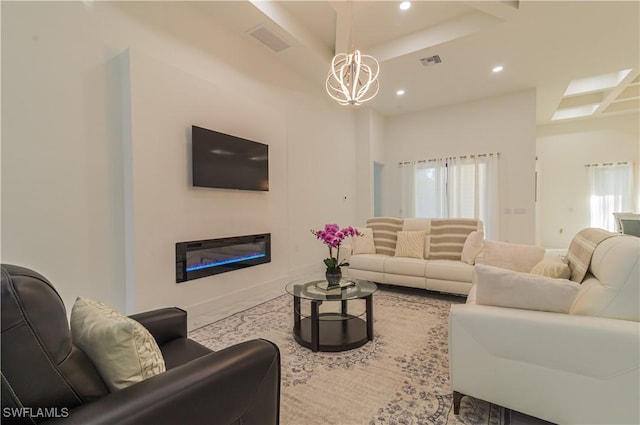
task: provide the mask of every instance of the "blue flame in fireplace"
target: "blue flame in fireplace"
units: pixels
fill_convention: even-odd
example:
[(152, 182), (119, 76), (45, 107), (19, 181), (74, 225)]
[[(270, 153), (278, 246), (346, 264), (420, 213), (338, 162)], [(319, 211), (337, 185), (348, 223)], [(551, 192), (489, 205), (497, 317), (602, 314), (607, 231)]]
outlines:
[(213, 267), (245, 261), (265, 257), (266, 255), (265, 253), (261, 253), (252, 255), (237, 257), (224, 260), (218, 261), (202, 264), (197, 264), (192, 266), (188, 266), (185, 271), (192, 271), (204, 269)]

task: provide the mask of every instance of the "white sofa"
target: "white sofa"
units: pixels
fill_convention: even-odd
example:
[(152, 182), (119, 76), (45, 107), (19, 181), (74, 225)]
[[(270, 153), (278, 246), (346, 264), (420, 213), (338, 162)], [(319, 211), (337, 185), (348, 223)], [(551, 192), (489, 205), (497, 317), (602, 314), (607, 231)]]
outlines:
[(640, 418), (640, 238), (629, 236), (615, 236), (601, 242), (595, 248), (586, 277), (570, 300), (568, 314), (476, 304), (473, 290), (465, 304), (451, 306), (449, 332), (450, 381), (454, 394), (454, 411), (460, 408), (461, 395), (467, 395), (555, 423), (564, 424), (639, 424)]
[[(462, 255), (462, 249), (466, 238), (472, 231), (483, 232), (483, 223), (479, 220), (464, 219), (396, 218), (383, 217), (368, 219), (368, 226), (376, 226), (377, 220), (388, 220), (392, 223), (382, 235), (374, 235), (376, 253), (353, 254), (349, 244), (343, 252), (350, 265), (347, 272), (350, 277), (387, 284), (418, 288), (467, 296), (472, 286), (472, 276), (475, 263), (487, 264), (516, 271), (530, 272), (534, 266), (544, 258), (545, 250), (541, 247), (486, 240), (480, 235), (477, 256)], [(424, 248), (424, 255), (420, 258), (399, 257), (385, 238), (397, 231), (411, 232), (416, 231), (425, 231)], [(451, 231), (458, 232), (457, 242), (452, 243), (447, 249), (457, 253), (456, 259), (435, 259), (433, 246), (437, 245), (438, 232), (442, 238), (443, 224), (452, 223), (461, 226)], [(388, 244), (380, 250), (378, 244), (382, 238)], [(439, 245), (449, 244), (450, 240)]]
[[(472, 286), (472, 278), (473, 266), (459, 260), (439, 259), (429, 259), (431, 239), (431, 218), (407, 218), (405, 219), (395, 219), (403, 226), (397, 230), (408, 231), (424, 231), (426, 236), (424, 241), (425, 245), (423, 258), (412, 258), (400, 257), (378, 253), (353, 254), (350, 246), (345, 246), (345, 257), (350, 264), (347, 271), (350, 278), (368, 280), (380, 283), (411, 287), (463, 295), (467, 295)], [(476, 227), (472, 230), (483, 231), (483, 223), (479, 220), (469, 220)]]

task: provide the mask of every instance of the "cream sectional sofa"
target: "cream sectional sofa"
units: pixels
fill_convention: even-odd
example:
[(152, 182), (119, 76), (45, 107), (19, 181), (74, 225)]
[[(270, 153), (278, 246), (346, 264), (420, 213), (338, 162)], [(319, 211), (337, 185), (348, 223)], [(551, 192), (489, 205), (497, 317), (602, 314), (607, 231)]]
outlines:
[[(354, 241), (353, 245), (347, 245), (343, 252), (350, 265), (346, 272), (350, 277), (387, 284), (411, 287), (467, 296), (471, 290), (474, 264), (485, 264), (519, 272), (530, 272), (546, 255), (543, 247), (487, 240), (483, 238), (483, 224), (481, 220), (467, 219), (445, 219), (380, 217), (367, 220), (367, 227), (373, 229), (373, 240), (371, 244), (371, 252), (361, 253), (354, 249), (359, 241)], [(400, 232), (415, 232), (424, 231), (424, 242), (423, 254), (418, 258), (398, 256), (395, 237)], [(469, 243), (466, 239), (473, 232), (479, 233), (475, 239), (477, 246), (470, 245), (471, 255), (467, 251)]]
[[(507, 273), (502, 286), (495, 287), (496, 278), (482, 279), (483, 266), (476, 269), (476, 285), (465, 304), (451, 306), (449, 333), (450, 381), (454, 395), (455, 410), (459, 409), (461, 396), (468, 395), (555, 423), (564, 424), (639, 424), (640, 417), (640, 238), (629, 236), (613, 236), (598, 243), (593, 251), (586, 276), (580, 283), (568, 281), (545, 283), (546, 287), (530, 280), (531, 276), (496, 269), (488, 272), (496, 276)], [(501, 299), (481, 298), (481, 289), (498, 295)], [(506, 292), (512, 292), (511, 301), (517, 308), (504, 305)], [(560, 298), (565, 298), (565, 311), (554, 311)], [(524, 283), (518, 286), (519, 278)]]
[[(346, 257), (350, 264), (347, 273), (351, 278), (368, 280), (380, 283), (405, 286), (463, 295), (467, 295), (472, 286), (473, 265), (461, 261), (460, 255), (467, 235), (474, 231), (483, 232), (483, 223), (479, 220), (454, 219), (446, 220), (423, 218), (408, 218), (404, 219), (385, 217), (369, 219), (366, 226), (372, 228), (377, 253), (352, 253), (353, 246), (346, 246)], [(393, 242), (389, 242), (398, 231), (408, 232), (423, 231), (425, 235), (424, 240), (424, 254), (422, 258), (413, 258), (394, 256)], [(442, 259), (442, 257), (453, 257), (442, 253), (442, 246), (453, 240), (448, 249), (457, 253), (457, 259)], [(436, 222), (438, 229), (431, 225)], [(440, 252), (436, 253), (436, 244)], [(389, 225), (384, 225), (385, 220)], [(386, 238), (387, 247), (384, 243)]]

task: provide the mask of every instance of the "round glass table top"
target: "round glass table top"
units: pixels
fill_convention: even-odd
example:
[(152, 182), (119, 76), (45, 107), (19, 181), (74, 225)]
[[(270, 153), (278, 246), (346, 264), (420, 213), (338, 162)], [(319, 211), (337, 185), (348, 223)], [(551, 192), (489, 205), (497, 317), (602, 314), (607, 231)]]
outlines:
[(377, 289), (377, 285), (371, 281), (343, 278), (340, 283), (342, 287), (328, 290), (323, 288), (327, 283), (324, 278), (318, 277), (316, 278), (307, 278), (299, 279), (289, 282), (285, 288), (286, 292), (296, 297), (304, 299), (320, 301), (350, 300), (363, 298), (372, 295)]

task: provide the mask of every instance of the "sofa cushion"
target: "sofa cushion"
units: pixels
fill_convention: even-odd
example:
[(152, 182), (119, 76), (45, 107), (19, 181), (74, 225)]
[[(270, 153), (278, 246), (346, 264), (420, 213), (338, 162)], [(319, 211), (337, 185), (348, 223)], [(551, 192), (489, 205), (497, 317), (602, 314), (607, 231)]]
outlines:
[(640, 263), (640, 238), (632, 236), (617, 236), (602, 241), (596, 248), (591, 259), (590, 272), (582, 284), (580, 290), (571, 309), (571, 314), (586, 315), (636, 321), (640, 321)]
[(135, 320), (129, 318), (100, 302), (84, 298), (79, 296), (72, 309), (70, 324), (73, 340), (78, 347), (87, 354), (98, 370), (104, 381), (111, 391), (119, 390), (165, 371), (165, 363), (160, 349), (148, 330)]
[(510, 270), (515, 271), (529, 273), (533, 268), (537, 264), (542, 260), (545, 254), (544, 248), (538, 246), (518, 244), (488, 240), (484, 240), (482, 253), (476, 259), (476, 264), (483, 264)]
[(478, 229), (478, 220), (472, 219), (431, 219), (431, 235), (428, 259), (439, 259), (460, 260), (463, 247), (467, 237), (470, 233)]
[(567, 261), (563, 257), (556, 256), (545, 258), (533, 267), (531, 274), (539, 275), (553, 278), (568, 279), (571, 277), (571, 271)]
[(395, 252), (398, 231), (402, 230), (403, 220), (404, 219), (391, 217), (376, 217), (367, 219), (367, 226), (373, 230), (374, 241), (377, 254), (383, 254), (393, 256)]
[(471, 265), (475, 264), (476, 256), (481, 252), (483, 244), (484, 236), (484, 232), (474, 231), (467, 236), (461, 254), (461, 261)]
[(431, 218), (404, 218), (403, 222), (402, 231), (419, 231), (421, 230), (425, 232), (425, 234), (430, 234), (431, 224)]
[(356, 269), (382, 273), (384, 272), (384, 261), (387, 259), (392, 257), (382, 254), (361, 254), (357, 255), (352, 255), (349, 260), (349, 269)]
[(425, 241), (425, 231), (399, 231), (397, 234), (397, 242), (394, 257), (403, 257), (423, 259), (424, 255)]
[(352, 254), (375, 254), (376, 250), (374, 242), (373, 231), (371, 228), (357, 228), (358, 232), (360, 232), (361, 236), (356, 236), (352, 237)]
[(580, 284), (566, 279), (555, 279), (526, 273), (522, 273), (483, 265), (476, 265), (473, 275), (473, 281), (475, 285), (475, 304), (484, 305), (563, 313), (568, 313), (574, 300), (580, 289)]
[(448, 260), (426, 260), (426, 277), (430, 279), (435, 279), (468, 282), (472, 282), (473, 266), (460, 261)]
[(384, 261), (384, 270), (385, 274), (390, 274), (410, 276), (425, 277), (425, 266), (427, 262), (423, 259), (400, 257), (390, 257)]

